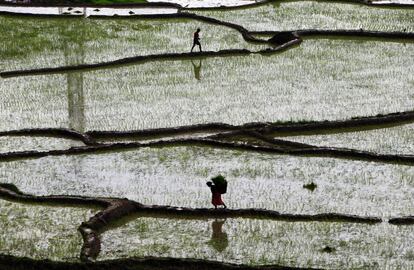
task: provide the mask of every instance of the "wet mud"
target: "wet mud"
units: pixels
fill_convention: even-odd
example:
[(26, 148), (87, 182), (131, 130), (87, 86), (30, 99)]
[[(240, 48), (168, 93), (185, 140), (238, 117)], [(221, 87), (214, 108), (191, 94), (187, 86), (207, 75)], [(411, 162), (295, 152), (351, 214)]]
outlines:
[(205, 270), (231, 270), (235, 269), (258, 270), (275, 270), (284, 269), (289, 270), (312, 269), (321, 269), (319, 268), (302, 268), (277, 265), (263, 265), (257, 266), (233, 264), (214, 261), (194, 259), (168, 258), (158, 258), (154, 257), (136, 258), (121, 259), (115, 260), (100, 261), (92, 263), (78, 262), (61, 262), (46, 260), (36, 260), (24, 257), (18, 257), (0, 254), (0, 269), (15, 270), (75, 270), (158, 270), (162, 269), (169, 270), (186, 270), (190, 269)]

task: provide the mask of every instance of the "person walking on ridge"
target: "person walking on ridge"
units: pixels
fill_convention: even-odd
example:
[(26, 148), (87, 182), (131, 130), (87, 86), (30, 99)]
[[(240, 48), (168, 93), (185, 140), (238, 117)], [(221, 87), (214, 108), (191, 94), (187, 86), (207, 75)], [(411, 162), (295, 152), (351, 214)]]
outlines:
[(194, 31), (193, 40), (193, 45), (191, 49), (191, 51), (192, 53), (194, 48), (197, 44), (199, 47), (200, 52), (202, 52), (202, 48), (201, 47), (199, 34), (201, 30), (200, 29), (199, 27), (195, 33)]
[(209, 181), (206, 183), (209, 188), (210, 186), (210, 188), (212, 195), (212, 201), (211, 201), (215, 208), (216, 210), (219, 205), (223, 205), (225, 209), (227, 207), (221, 198), (221, 194), (225, 194), (227, 190), (227, 182), (223, 176), (220, 175), (211, 179), (214, 181)]

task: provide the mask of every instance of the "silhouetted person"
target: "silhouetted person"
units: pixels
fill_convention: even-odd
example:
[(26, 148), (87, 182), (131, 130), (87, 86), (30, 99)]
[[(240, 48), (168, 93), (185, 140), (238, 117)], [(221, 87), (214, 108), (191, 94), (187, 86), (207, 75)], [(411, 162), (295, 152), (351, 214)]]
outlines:
[(201, 47), (199, 34), (201, 30), (200, 29), (199, 27), (195, 33), (194, 31), (193, 41), (193, 45), (191, 49), (191, 53), (192, 52), (195, 46), (198, 45), (199, 47), (200, 53), (202, 50), (202, 48)]
[(217, 206), (222, 205), (225, 207), (223, 208), (228, 208), (227, 207), (222, 200), (221, 195), (221, 194), (218, 190), (216, 186), (210, 181), (209, 181), (205, 184), (210, 187), (212, 195), (212, 203), (214, 206), (216, 210), (217, 208)]
[(209, 242), (210, 245), (219, 252), (222, 252), (228, 245), (228, 238), (227, 233), (226, 233), (222, 231), (222, 227), (226, 220), (219, 221), (217, 219), (212, 222), (212, 234), (211, 239)]
[(191, 62), (193, 66), (194, 70), (194, 77), (198, 80), (200, 80), (200, 72), (202, 64), (202, 62), (200, 59), (198, 67), (192, 60)]

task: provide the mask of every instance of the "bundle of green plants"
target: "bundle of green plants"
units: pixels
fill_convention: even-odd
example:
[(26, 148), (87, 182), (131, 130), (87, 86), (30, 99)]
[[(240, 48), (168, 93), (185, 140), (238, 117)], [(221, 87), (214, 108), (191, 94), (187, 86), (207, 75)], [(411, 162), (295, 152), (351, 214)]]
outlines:
[(224, 176), (220, 175), (217, 176), (210, 179), (212, 180), (212, 181), (217, 188), (219, 192), (223, 194), (226, 193), (227, 189), (227, 181)]

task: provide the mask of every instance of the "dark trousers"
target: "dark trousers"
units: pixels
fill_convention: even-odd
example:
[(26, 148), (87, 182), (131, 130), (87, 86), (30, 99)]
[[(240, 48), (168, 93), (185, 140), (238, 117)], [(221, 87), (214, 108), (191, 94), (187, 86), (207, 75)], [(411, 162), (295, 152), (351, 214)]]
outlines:
[(191, 49), (191, 53), (192, 52), (195, 46), (199, 46), (199, 50), (201, 53), (202, 50), (200, 42), (196, 40), (194, 40), (193, 45)]

